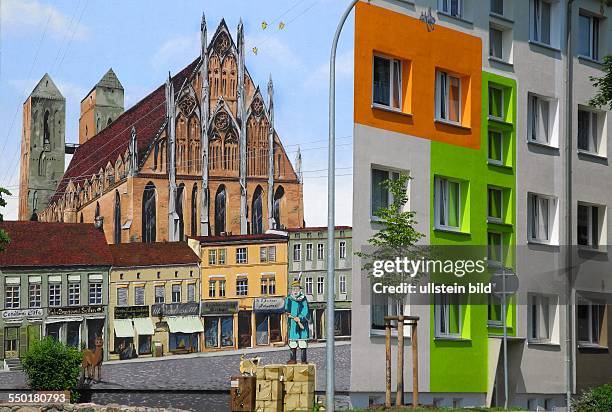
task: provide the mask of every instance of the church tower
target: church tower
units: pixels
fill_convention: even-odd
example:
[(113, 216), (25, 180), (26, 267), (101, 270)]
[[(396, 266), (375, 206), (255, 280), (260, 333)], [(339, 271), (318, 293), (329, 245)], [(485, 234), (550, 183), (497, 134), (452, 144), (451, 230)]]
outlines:
[(79, 125), (79, 144), (83, 144), (110, 124), (124, 112), (124, 89), (111, 67), (85, 98), (81, 101)]
[(65, 99), (49, 75), (45, 74), (24, 103), (23, 108), (23, 127), (21, 147), (19, 216), (19, 220), (28, 220), (34, 218), (47, 207), (49, 200), (53, 195), (64, 172), (65, 130)]

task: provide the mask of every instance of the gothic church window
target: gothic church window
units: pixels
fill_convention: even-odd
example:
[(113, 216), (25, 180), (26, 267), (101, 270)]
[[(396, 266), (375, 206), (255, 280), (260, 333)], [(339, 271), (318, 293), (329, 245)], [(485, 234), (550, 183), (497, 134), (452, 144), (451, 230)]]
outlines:
[(193, 236), (197, 236), (197, 227), (198, 229), (197, 220), (197, 204), (198, 206), (197, 197), (197, 186), (195, 183), (192, 190), (191, 205), (191, 235)]
[(176, 212), (178, 216), (178, 220), (179, 238), (180, 241), (184, 240), (184, 223), (183, 202), (184, 188), (185, 188), (184, 184), (180, 184), (177, 189), (176, 200)]
[(219, 235), (226, 231), (226, 190), (224, 185), (220, 185), (216, 193), (215, 200), (215, 235)]
[(259, 234), (263, 233), (263, 207), (262, 203), (263, 192), (261, 186), (257, 186), (257, 187), (254, 193), (252, 204), (252, 234)]
[(281, 186), (279, 186), (276, 191), (274, 195), (273, 210), (273, 217), (275, 221), (276, 229), (284, 227), (281, 222), (281, 209), (282, 203), (284, 196), (284, 188)]
[(121, 243), (121, 205), (119, 192), (115, 190), (115, 196), (114, 219), (114, 240), (115, 244)]
[(50, 138), (49, 117), (49, 111), (45, 111), (43, 125), (43, 144), (50, 144)]
[(151, 182), (149, 182), (144, 189), (142, 207), (142, 241), (146, 243), (151, 243), (156, 241), (156, 190), (155, 185)]

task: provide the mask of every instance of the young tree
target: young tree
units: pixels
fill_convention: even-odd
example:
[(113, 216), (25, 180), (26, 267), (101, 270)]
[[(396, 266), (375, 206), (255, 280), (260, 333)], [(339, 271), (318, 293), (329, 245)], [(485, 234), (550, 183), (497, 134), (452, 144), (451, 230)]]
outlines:
[[(410, 274), (402, 270), (385, 271), (384, 276), (378, 277), (373, 276), (373, 270), (377, 261), (395, 261), (397, 257), (417, 260), (421, 258), (427, 253), (423, 246), (417, 246), (418, 241), (425, 236), (415, 229), (416, 215), (414, 211), (404, 210), (408, 200), (407, 187), (410, 177), (401, 172), (396, 179), (389, 179), (382, 182), (381, 186), (387, 189), (391, 196), (391, 202), (387, 207), (383, 207), (373, 212), (374, 216), (378, 218), (380, 229), (368, 240), (369, 246), (366, 251), (355, 252), (362, 260), (362, 269), (367, 272), (370, 279), (385, 286), (396, 286), (418, 278), (419, 274)], [(387, 295), (392, 298), (398, 306), (405, 304), (406, 294)]]
[(603, 69), (604, 75), (600, 77), (591, 76), (590, 79), (597, 91), (596, 95), (589, 101), (590, 105), (595, 107), (602, 108), (608, 107), (609, 110), (612, 110), (612, 55), (604, 56), (603, 63)]
[[(8, 235), (4, 230), (0, 229), (0, 252), (4, 250), (5, 245), (9, 243), (10, 241)], [(2, 208), (6, 206), (6, 201), (3, 197), (3, 194), (9, 196), (10, 196), (10, 192), (4, 188), (0, 187), (0, 208)], [(0, 222), (3, 221), (3, 216), (1, 212), (0, 215)]]

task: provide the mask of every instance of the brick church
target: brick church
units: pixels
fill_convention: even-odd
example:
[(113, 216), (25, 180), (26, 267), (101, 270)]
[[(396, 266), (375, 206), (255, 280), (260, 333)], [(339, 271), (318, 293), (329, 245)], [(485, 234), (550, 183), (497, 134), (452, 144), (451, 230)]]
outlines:
[[(201, 27), (201, 52), (198, 58), (128, 110), (124, 112), (124, 90), (115, 73), (110, 69), (82, 101), (79, 125), (79, 145), (65, 145), (65, 100), (49, 76), (45, 75), (24, 104), (20, 191), (19, 218), (66, 222), (93, 222), (102, 227), (109, 243), (176, 241), (191, 235), (256, 234), (272, 229), (304, 226), (303, 194), (300, 152), (293, 167), (274, 128), (273, 80), (268, 82), (266, 98), (254, 83), (245, 66), (245, 47), (243, 25), (239, 24), (235, 44), (225, 22), (221, 22), (209, 44), (204, 16)], [(64, 155), (73, 152), (71, 161), (64, 173)]]

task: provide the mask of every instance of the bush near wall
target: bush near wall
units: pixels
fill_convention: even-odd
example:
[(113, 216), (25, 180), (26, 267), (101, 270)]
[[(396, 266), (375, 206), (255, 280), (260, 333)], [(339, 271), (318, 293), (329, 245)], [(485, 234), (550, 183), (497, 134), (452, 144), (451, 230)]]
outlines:
[(612, 411), (612, 383), (607, 384), (586, 390), (578, 397), (573, 400), (573, 409), (577, 412), (607, 412)]

